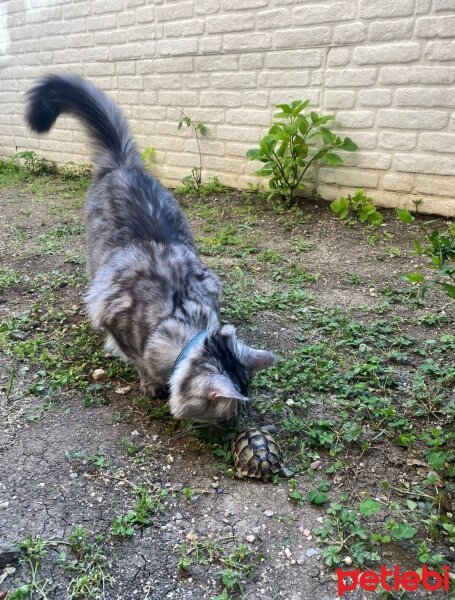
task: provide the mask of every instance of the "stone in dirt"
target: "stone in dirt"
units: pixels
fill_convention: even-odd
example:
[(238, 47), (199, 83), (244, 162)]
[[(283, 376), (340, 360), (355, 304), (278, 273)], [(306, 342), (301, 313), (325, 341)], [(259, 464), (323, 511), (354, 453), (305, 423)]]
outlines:
[(6, 543), (1, 545), (0, 546), (0, 568), (4, 568), (8, 565), (11, 565), (15, 563), (19, 560), (21, 552), (17, 546), (13, 544)]
[(104, 369), (98, 368), (99, 369), (95, 369), (92, 373), (92, 379), (95, 381), (101, 381), (105, 379), (106, 379), (106, 373)]

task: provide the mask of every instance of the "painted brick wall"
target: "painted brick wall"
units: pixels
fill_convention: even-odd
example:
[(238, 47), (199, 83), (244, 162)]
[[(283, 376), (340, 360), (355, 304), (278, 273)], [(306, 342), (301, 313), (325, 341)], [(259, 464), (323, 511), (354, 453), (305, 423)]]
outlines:
[(412, 199), (424, 197), (423, 210), (455, 216), (455, 0), (76, 0), (3, 0), (0, 4), (0, 153), (7, 156), (18, 150), (32, 149), (56, 161), (88, 161), (85, 132), (70, 118), (61, 119), (47, 139), (29, 135), (23, 121), (24, 93), (38, 75), (54, 71), (71, 71), (92, 79), (124, 108), (140, 147), (153, 146), (157, 150), (158, 174), (167, 184), (174, 184), (196, 164), (196, 144), (187, 131), (177, 132), (178, 108), (209, 126), (209, 135), (202, 141), (205, 175), (217, 175), (225, 184), (242, 187), (255, 180), (253, 173), (257, 166), (245, 159), (245, 153), (265, 131), (276, 103), (306, 97), (315, 109), (336, 114), (336, 129), (355, 139), (361, 151), (345, 157), (345, 166), (336, 169), (321, 167), (317, 175), (319, 193), (329, 199), (356, 187), (367, 187), (379, 204), (412, 206)]

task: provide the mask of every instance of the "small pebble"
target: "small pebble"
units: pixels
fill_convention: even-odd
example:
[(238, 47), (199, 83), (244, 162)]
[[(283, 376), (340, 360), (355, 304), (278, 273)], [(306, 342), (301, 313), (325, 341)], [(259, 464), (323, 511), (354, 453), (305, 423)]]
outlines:
[(318, 552), (317, 550), (313, 548), (309, 548), (306, 552), (306, 556), (309, 558), (314, 556), (318, 554)]
[(284, 550), (284, 552), (287, 558), (290, 559), (291, 559), (292, 555), (292, 553), (290, 549), (286, 547)]
[(178, 512), (178, 513), (175, 514), (175, 519), (178, 520), (182, 520), (183, 518), (182, 514)]
[(168, 455), (166, 458), (167, 463), (169, 464), (173, 464), (175, 459), (174, 458), (172, 455)]
[(217, 489), (219, 486), (219, 482), (212, 482), (211, 485), (212, 488)]
[(105, 379), (106, 379), (106, 373), (104, 369), (98, 368), (99, 369), (95, 369), (92, 373), (92, 379), (95, 381), (101, 381)]
[(254, 535), (250, 535), (246, 536), (246, 541), (250, 543), (253, 543), (255, 540), (256, 539)]
[(197, 536), (196, 536), (195, 532), (190, 532), (186, 535), (186, 539), (191, 542), (195, 540), (196, 540)]
[(307, 537), (308, 536), (309, 536), (311, 532), (310, 531), (309, 529), (304, 529), (303, 531), (303, 535)]
[(324, 522), (324, 518), (322, 517), (317, 517), (316, 520), (317, 522), (322, 523)]
[(344, 564), (348, 566), (352, 565), (352, 561), (353, 562), (351, 557), (350, 556), (346, 556), (343, 560)]
[(114, 390), (116, 394), (123, 395), (124, 395), (131, 391), (131, 386), (125, 386), (123, 387), (119, 387)]
[(322, 463), (322, 461), (320, 460), (316, 460), (311, 463), (310, 466), (313, 470), (319, 469), (321, 467)]
[(273, 511), (269, 510), (265, 510), (263, 514), (267, 517), (273, 517), (274, 514)]

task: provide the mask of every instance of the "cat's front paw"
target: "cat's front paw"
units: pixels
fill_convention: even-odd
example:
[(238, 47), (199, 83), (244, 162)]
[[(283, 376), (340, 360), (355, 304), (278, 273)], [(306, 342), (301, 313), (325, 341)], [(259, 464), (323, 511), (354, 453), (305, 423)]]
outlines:
[(169, 391), (167, 387), (163, 385), (149, 382), (145, 382), (141, 381), (140, 386), (140, 390), (143, 395), (152, 398), (163, 400), (167, 399), (169, 395)]

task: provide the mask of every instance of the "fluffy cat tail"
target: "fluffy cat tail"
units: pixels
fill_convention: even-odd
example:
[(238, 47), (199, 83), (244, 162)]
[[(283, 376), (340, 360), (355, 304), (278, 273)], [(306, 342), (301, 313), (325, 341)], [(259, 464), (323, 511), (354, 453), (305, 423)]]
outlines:
[(120, 167), (136, 169), (143, 169), (143, 165), (132, 137), (125, 117), (120, 108), (102, 91), (90, 82), (72, 74), (54, 74), (42, 78), (32, 87), (28, 94), (25, 118), (31, 129), (37, 133), (43, 133), (49, 131), (60, 114), (67, 113), (74, 115), (82, 121), (87, 128), (95, 148), (94, 162), (100, 172), (109, 171)]

